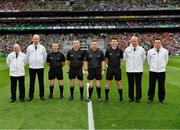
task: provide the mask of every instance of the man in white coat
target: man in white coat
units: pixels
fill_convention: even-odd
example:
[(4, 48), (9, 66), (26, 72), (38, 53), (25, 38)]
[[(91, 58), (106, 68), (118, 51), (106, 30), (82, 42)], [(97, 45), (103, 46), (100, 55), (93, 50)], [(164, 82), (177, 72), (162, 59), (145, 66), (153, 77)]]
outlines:
[(37, 73), (39, 84), (39, 95), (41, 100), (43, 101), (45, 100), (44, 95), (44, 65), (46, 61), (47, 55), (45, 47), (41, 44), (40, 43), (40, 36), (36, 34), (35, 34), (32, 39), (32, 44), (27, 47), (27, 58), (29, 66), (30, 83), (29, 92), (29, 101), (33, 100), (34, 96), (34, 90), (36, 75)]
[(160, 102), (163, 103), (164, 103), (165, 95), (165, 82), (166, 70), (166, 66), (168, 62), (168, 51), (164, 48), (163, 48), (161, 44), (161, 40), (157, 38), (156, 38), (154, 42), (154, 48), (153, 48), (148, 51), (147, 58), (148, 63), (150, 68), (149, 77), (149, 87), (148, 94), (149, 98), (148, 103), (152, 103), (153, 101), (155, 90), (156, 80), (158, 80), (158, 97)]
[(134, 36), (132, 36), (130, 40), (130, 46), (126, 48), (124, 53), (123, 56), (126, 63), (126, 69), (128, 80), (128, 88), (129, 102), (133, 102), (134, 100), (134, 83), (136, 83), (136, 96), (135, 98), (137, 103), (140, 103), (140, 101), (142, 97), (142, 89), (141, 85), (142, 83), (143, 65), (146, 58), (145, 50), (140, 46), (138, 45), (139, 43), (138, 37)]
[(25, 95), (25, 70), (26, 60), (26, 56), (25, 54), (21, 52), (21, 49), (19, 44), (14, 44), (13, 47), (13, 52), (10, 53), (7, 57), (6, 62), (9, 67), (10, 71), (11, 90), (11, 103), (15, 102), (16, 100), (16, 96), (17, 80), (19, 83), (19, 96), (20, 102), (24, 102), (25, 100), (24, 101)]

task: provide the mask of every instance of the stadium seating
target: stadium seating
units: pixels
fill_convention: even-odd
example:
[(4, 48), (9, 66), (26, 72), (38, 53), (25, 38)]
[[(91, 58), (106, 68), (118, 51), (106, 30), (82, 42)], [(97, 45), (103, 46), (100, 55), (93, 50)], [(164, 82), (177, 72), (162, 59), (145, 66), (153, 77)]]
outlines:
[[(109, 46), (112, 37), (117, 37), (118, 39), (120, 49), (121, 48), (124, 50), (129, 44), (128, 40), (129, 40), (132, 35), (137, 34), (140, 39), (140, 43), (145, 49), (149, 49), (152, 46), (154, 38), (157, 36), (162, 39), (163, 46), (168, 49), (170, 53), (180, 50), (180, 33), (170, 33), (165, 32), (161, 33), (107, 33), (93, 34), (89, 33), (85, 34), (47, 34), (49, 35), (41, 34), (41, 36), (40, 34), (42, 43), (46, 46), (47, 50), (50, 51), (50, 45), (53, 43), (59, 43), (64, 53), (66, 53), (72, 46), (72, 40), (75, 39), (79, 39), (80, 43), (89, 46), (91, 42), (93, 39), (97, 39), (100, 48), (103, 49), (107, 48)], [(25, 50), (26, 48), (31, 42), (32, 34), (23, 34), (25, 35), (17, 34), (8, 34), (4, 35), (0, 35), (0, 52), (3, 53), (8, 53), (10, 52), (12, 48), (12, 44), (17, 43), (18, 43), (22, 46), (22, 50), (26, 51)]]
[(179, 0), (83, 0), (56, 0), (58, 1), (50, 0), (0, 0), (0, 10), (8, 11), (12, 10), (31, 11), (39, 11), (46, 10), (50, 11), (57, 10), (61, 11), (63, 10), (70, 11), (75, 10), (82, 11), (110, 11), (127, 10), (131, 10), (142, 9), (149, 8), (147, 9), (167, 8), (171, 8), (180, 7), (180, 5)]

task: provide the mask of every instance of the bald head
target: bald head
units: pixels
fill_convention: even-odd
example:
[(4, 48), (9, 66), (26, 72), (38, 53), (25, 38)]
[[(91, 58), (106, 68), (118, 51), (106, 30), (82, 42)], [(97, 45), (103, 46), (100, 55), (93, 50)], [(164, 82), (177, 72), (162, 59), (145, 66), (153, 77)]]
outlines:
[(13, 47), (13, 51), (16, 51), (14, 52), (19, 53), (21, 49), (19, 44), (14, 44)]
[(34, 35), (33, 36), (32, 40), (35, 45), (39, 44), (40, 40), (40, 36), (36, 34)]
[(136, 36), (132, 36), (130, 40), (131, 45), (134, 47), (135, 47), (139, 44), (138, 37)]

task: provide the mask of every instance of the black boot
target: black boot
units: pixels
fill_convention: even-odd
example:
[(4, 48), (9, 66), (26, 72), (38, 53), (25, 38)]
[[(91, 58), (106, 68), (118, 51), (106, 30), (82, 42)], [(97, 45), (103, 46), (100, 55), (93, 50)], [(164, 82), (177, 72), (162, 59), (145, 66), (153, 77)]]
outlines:
[(123, 100), (123, 90), (122, 89), (118, 89), (119, 94), (120, 98), (121, 103)]
[(80, 97), (81, 101), (84, 101), (83, 92), (84, 91), (84, 87), (82, 87), (84, 86), (80, 87)]
[(93, 91), (93, 87), (89, 87), (89, 95), (88, 100), (91, 100), (92, 93)]
[(98, 97), (98, 101), (101, 102), (102, 102), (101, 95), (101, 88), (100, 87), (96, 87), (96, 89)]
[(50, 92), (49, 99), (52, 99), (53, 97), (53, 92), (54, 86), (50, 86), (49, 88)]
[(105, 102), (107, 102), (108, 104), (109, 100), (109, 96), (108, 98), (109, 91), (110, 90), (106, 88), (105, 91), (105, 97), (106, 95)]
[(72, 86), (71, 88), (70, 86), (70, 91), (71, 97), (70, 95), (69, 101), (72, 101), (74, 98), (73, 93), (74, 95), (74, 86)]

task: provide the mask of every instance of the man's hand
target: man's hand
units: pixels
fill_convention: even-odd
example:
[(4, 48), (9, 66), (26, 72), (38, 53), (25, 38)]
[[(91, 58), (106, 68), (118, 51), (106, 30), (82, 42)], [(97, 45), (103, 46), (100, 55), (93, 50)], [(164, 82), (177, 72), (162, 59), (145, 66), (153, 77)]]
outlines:
[(101, 73), (101, 75), (104, 75), (105, 74), (105, 70), (102, 70)]
[(88, 71), (87, 70), (83, 70), (83, 74), (87, 75), (88, 77)]

